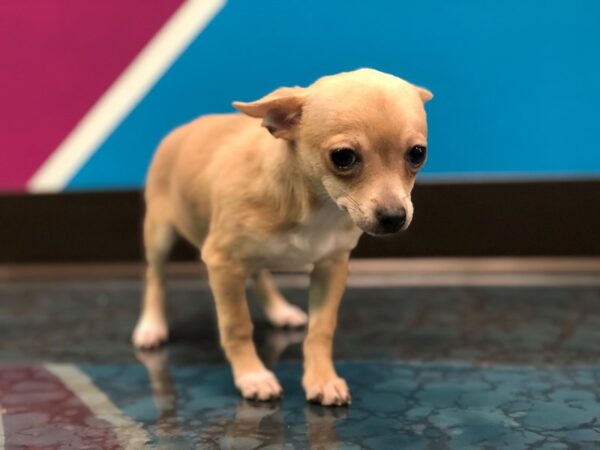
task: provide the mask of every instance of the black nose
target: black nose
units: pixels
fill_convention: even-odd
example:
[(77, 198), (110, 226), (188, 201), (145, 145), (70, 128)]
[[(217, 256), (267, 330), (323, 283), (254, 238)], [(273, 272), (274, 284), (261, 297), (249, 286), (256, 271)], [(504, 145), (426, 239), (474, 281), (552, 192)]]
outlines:
[(397, 209), (391, 210), (380, 209), (376, 210), (376, 216), (380, 229), (382, 233), (395, 233), (401, 230), (404, 225), (406, 221), (406, 210), (402, 207)]

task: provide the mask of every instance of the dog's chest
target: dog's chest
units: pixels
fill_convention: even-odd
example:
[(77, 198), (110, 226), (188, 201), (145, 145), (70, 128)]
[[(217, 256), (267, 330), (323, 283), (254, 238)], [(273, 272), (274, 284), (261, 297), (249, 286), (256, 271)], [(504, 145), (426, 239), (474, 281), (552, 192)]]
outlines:
[(321, 259), (325, 256), (339, 250), (354, 248), (360, 234), (356, 228), (350, 225), (347, 216), (336, 207), (328, 206), (315, 211), (305, 222), (287, 231), (278, 233), (267, 239), (262, 250), (265, 264), (268, 268), (293, 270), (300, 269)]

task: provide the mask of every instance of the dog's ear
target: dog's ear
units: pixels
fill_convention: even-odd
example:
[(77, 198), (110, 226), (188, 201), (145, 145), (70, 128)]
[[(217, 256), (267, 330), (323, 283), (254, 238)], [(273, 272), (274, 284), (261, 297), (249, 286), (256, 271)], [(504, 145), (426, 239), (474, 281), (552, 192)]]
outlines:
[(253, 102), (233, 102), (233, 106), (241, 112), (249, 116), (257, 118), (262, 118), (262, 124), (274, 137), (290, 140), (294, 140), (295, 136), (296, 127), (300, 119), (307, 89), (299, 87), (284, 87), (274, 91), (262, 98)]
[(427, 103), (429, 101), (433, 98), (433, 94), (427, 89), (422, 87), (416, 86), (417, 89), (420, 97), (423, 102), (423, 103)]

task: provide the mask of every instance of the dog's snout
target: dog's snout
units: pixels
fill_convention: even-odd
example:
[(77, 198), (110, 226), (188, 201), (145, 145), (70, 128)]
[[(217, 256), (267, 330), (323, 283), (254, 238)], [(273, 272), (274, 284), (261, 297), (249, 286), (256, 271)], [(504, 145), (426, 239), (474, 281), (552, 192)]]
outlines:
[(406, 211), (404, 207), (401, 207), (393, 210), (377, 209), (375, 213), (376, 217), (380, 230), (384, 233), (395, 233), (401, 230), (404, 225), (405, 225), (407, 217)]

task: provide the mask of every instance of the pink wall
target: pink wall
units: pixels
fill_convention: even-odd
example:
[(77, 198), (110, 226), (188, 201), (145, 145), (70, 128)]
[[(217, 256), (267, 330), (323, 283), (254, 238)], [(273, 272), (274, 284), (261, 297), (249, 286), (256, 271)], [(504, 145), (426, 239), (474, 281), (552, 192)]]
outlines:
[(28, 180), (100, 96), (182, 2), (182, 0), (38, 0), (34, 1), (0, 1), (0, 56), (3, 60), (0, 76), (0, 191), (23, 190)]

